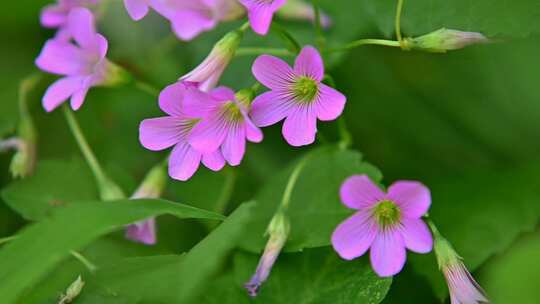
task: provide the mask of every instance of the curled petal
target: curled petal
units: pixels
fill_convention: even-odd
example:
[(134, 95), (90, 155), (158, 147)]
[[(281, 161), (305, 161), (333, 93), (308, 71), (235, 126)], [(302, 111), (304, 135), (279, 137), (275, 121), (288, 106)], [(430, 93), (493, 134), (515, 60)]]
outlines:
[(431, 204), (431, 195), (429, 189), (421, 183), (413, 181), (397, 181), (388, 188), (388, 198), (398, 204), (403, 213), (404, 216), (412, 218), (419, 218), (427, 212)]
[(367, 208), (371, 207), (384, 198), (385, 196), (384, 192), (374, 183), (371, 180), (367, 175), (356, 175), (348, 178), (342, 185), (340, 189), (340, 196), (342, 201), (347, 208), (358, 209)]

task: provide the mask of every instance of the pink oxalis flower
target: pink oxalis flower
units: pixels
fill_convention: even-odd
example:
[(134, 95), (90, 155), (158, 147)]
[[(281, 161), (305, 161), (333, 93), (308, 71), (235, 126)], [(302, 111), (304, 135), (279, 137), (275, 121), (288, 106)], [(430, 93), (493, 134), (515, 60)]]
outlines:
[(398, 181), (390, 186), (386, 194), (365, 175), (357, 175), (349, 178), (344, 182), (340, 190), (341, 199), (345, 206), (357, 210), (357, 212), (338, 226), (332, 236), (332, 246), (342, 258), (349, 260), (362, 256), (369, 248), (371, 263), (376, 273), (382, 277), (392, 276), (400, 272), (406, 262), (406, 248), (417, 253), (427, 253), (431, 251), (433, 246), (433, 239), (428, 227), (421, 218), (429, 209), (431, 202), (430, 190), (421, 183), (412, 181)]
[(189, 100), (185, 108), (186, 112), (196, 115), (202, 119), (193, 129), (188, 138), (189, 143), (197, 150), (206, 153), (211, 153), (216, 151), (220, 151), (227, 162), (232, 166), (236, 166), (240, 164), (245, 152), (246, 144), (246, 140), (257, 143), (262, 141), (263, 137), (262, 131), (254, 125), (248, 115), (250, 98), (242, 91), (236, 94), (231, 89), (224, 87), (218, 87), (207, 93), (196, 90), (192, 90)]
[(49, 5), (44, 8), (41, 13), (40, 20), (42, 26), (49, 28), (58, 28), (64, 26), (68, 20), (68, 16), (71, 10), (78, 7), (87, 7), (98, 4), (99, 0), (58, 0), (57, 3)]
[(222, 20), (226, 19), (230, 14), (229, 9), (232, 6), (227, 2), (231, 0), (149, 0), (151, 7), (161, 15), (170, 21), (174, 32), (181, 40), (191, 40), (201, 33), (212, 29)]
[(261, 35), (265, 35), (268, 33), (273, 17), (274, 13), (279, 10), (282, 6), (286, 4), (287, 0), (239, 0), (242, 5), (244, 5), (248, 12), (248, 17), (253, 31)]
[(344, 109), (346, 98), (343, 94), (321, 82), (324, 76), (324, 64), (319, 52), (311, 46), (303, 48), (296, 60), (293, 68), (277, 57), (266, 55), (259, 56), (253, 64), (252, 71), (257, 80), (271, 90), (259, 96), (253, 101), (251, 115), (254, 123), (260, 127), (272, 125), (284, 119), (282, 132), (288, 143), (294, 146), (302, 146), (314, 143), (317, 130), (317, 119), (324, 121), (333, 120), (340, 116)]
[(46, 111), (51, 111), (71, 97), (71, 107), (77, 111), (82, 105), (89, 89), (95, 86), (108, 86), (116, 84), (122, 80), (121, 69), (106, 59), (108, 44), (106, 38), (96, 32), (92, 13), (87, 8), (75, 8), (69, 14), (66, 29), (74, 41), (56, 38), (47, 41), (36, 61), (36, 65), (42, 70), (51, 73), (64, 76), (49, 87), (43, 98), (43, 105)]
[(200, 121), (199, 115), (192, 116), (185, 112), (183, 108), (186, 94), (190, 89), (189, 85), (180, 82), (168, 86), (161, 93), (159, 97), (159, 106), (168, 116), (143, 120), (140, 126), (139, 138), (142, 145), (146, 148), (153, 151), (158, 151), (174, 147), (169, 158), (169, 175), (176, 179), (184, 181), (189, 179), (197, 170), (201, 162), (210, 169), (216, 171), (221, 170), (225, 164), (225, 160), (221, 154), (217, 149), (201, 151), (196, 149), (188, 142), (188, 138), (193, 131), (193, 129)]

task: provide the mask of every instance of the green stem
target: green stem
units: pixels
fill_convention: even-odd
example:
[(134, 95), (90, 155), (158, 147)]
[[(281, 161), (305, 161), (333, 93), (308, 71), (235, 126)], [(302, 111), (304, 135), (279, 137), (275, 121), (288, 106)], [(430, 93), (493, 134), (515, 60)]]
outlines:
[(292, 193), (293, 190), (303, 169), (307, 163), (309, 156), (306, 156), (297, 164), (290, 176), (285, 189), (283, 195), (279, 209), (279, 211), (283, 211), (287, 210), (289, 206)]
[(301, 44), (283, 27), (275, 22), (274, 21), (270, 29), (274, 32), (287, 44), (289, 50), (294, 53), (296, 54), (300, 52), (301, 48)]
[(0, 245), (5, 244), (3, 243), (7, 243), (19, 237), (17, 236), (12, 236), (8, 237), (0, 238)]
[(401, 29), (401, 18), (403, 7), (404, 0), (398, 0), (396, 12), (395, 21), (395, 29), (397, 40), (401, 43), (403, 40)]
[(88, 259), (78, 252), (71, 249), (70, 254), (85, 266), (89, 271), (89, 272), (93, 273), (97, 270), (97, 266), (88, 260)]
[(141, 91), (150, 95), (153, 97), (158, 97), (160, 93), (160, 90), (154, 86), (148, 83), (141, 80), (135, 79), (134, 84), (135, 87)]
[(87, 163), (91, 169), (96, 179), (100, 193), (101, 200), (111, 200), (124, 198), (125, 196), (117, 185), (108, 178), (90, 147), (73, 113), (69, 108), (67, 104), (63, 104), (63, 111), (69, 127)]
[(343, 116), (338, 119), (338, 122), (339, 132), (341, 139), (339, 143), (339, 149), (344, 150), (350, 147), (352, 143), (352, 136), (349, 130), (348, 130), (346, 121), (344, 117)]
[(259, 55), (266, 54), (277, 56), (292, 56), (296, 55), (292, 52), (286, 49), (278, 48), (273, 48), (253, 47), (242, 47), (237, 50), (235, 55), (238, 56), (255, 56)]
[(370, 45), (376, 45), (392, 47), (401, 47), (401, 45), (399, 41), (390, 40), (378, 39), (361, 39), (352, 42), (344, 46), (330, 49), (326, 50), (327, 53), (329, 53), (347, 51), (354, 48), (361, 46)]
[(320, 50), (324, 49), (326, 45), (326, 41), (323, 33), (321, 19), (321, 14), (320, 9), (316, 1), (313, 1), (313, 7), (315, 15), (315, 23), (316, 41), (318, 46)]
[(250, 23), (248, 22), (244, 22), (246, 23), (242, 24), (242, 26), (240, 26), (238, 30), (242, 31), (240, 32), (244, 32), (250, 27)]
[(223, 214), (226, 212), (227, 206), (230, 201), (233, 192), (235, 187), (237, 177), (236, 173), (232, 168), (226, 172), (227, 176), (218, 200), (213, 210), (218, 213)]

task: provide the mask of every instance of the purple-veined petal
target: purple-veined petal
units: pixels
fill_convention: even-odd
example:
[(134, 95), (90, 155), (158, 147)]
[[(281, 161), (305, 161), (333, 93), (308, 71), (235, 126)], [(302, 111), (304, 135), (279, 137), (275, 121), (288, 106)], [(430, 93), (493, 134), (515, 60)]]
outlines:
[(284, 96), (275, 91), (269, 91), (257, 96), (253, 101), (250, 113), (250, 117), (257, 126), (264, 127), (272, 125), (282, 120), (289, 115), (294, 104), (292, 100), (285, 99)]
[(222, 86), (221, 86), (214, 89), (209, 92), (210, 96), (220, 101), (230, 101), (235, 100), (235, 93), (232, 89)]
[(146, 148), (153, 151), (157, 151), (169, 148), (182, 140), (185, 136), (185, 123), (186, 122), (176, 117), (167, 116), (163, 117), (146, 119), (141, 122), (139, 130), (139, 139), (141, 144)]
[(202, 154), (194, 149), (186, 142), (179, 142), (173, 149), (170, 156), (169, 161), (169, 174), (172, 178), (180, 180), (185, 181), (192, 177), (199, 167), (202, 156)]
[(388, 198), (395, 202), (400, 208), (405, 217), (415, 218), (419, 218), (427, 212), (431, 204), (431, 195), (429, 190), (426, 186), (419, 182), (413, 181), (397, 181), (388, 188)]
[(340, 189), (340, 198), (344, 205), (349, 208), (354, 209), (370, 208), (385, 198), (385, 193), (374, 183), (371, 180), (367, 175), (354, 175), (345, 180)]
[(316, 125), (316, 113), (312, 106), (308, 105), (297, 105), (285, 120), (282, 130), (283, 135), (288, 143), (293, 146), (302, 146), (312, 144), (315, 140), (317, 130)]
[(80, 90), (83, 82), (83, 78), (79, 77), (65, 77), (54, 82), (47, 90), (43, 98), (42, 102), (44, 107), (47, 112), (50, 112), (56, 108), (65, 101), (76, 92)]
[(71, 44), (59, 39), (52, 39), (47, 41), (36, 61), (36, 65), (42, 70), (51, 73), (62, 75), (76, 75), (84, 72), (86, 65), (83, 52), (78, 48)]
[(419, 253), (427, 253), (431, 251), (433, 247), (433, 238), (429, 229), (426, 224), (422, 219), (402, 218), (401, 223), (401, 231), (404, 241), (406, 247), (410, 250)]
[(336, 252), (344, 259), (351, 260), (365, 254), (371, 245), (377, 234), (378, 229), (375, 221), (371, 217), (369, 210), (360, 210), (340, 224), (335, 230), (332, 235), (331, 242)]
[(370, 260), (375, 272), (382, 277), (387, 277), (395, 275), (401, 271), (406, 261), (406, 251), (404, 241), (402, 235), (397, 229), (391, 228), (381, 229), (375, 238), (371, 247), (370, 254)]
[(220, 150), (216, 150), (215, 152), (207, 153), (203, 154), (202, 159), (203, 164), (208, 168), (214, 171), (218, 171), (222, 169), (225, 165), (225, 160)]
[(298, 75), (304, 76), (308, 77), (317, 81), (321, 81), (324, 76), (324, 64), (319, 52), (315, 48), (311, 46), (305, 46), (301, 51), (295, 61), (294, 72)]
[(261, 130), (252, 122), (250, 118), (246, 115), (244, 118), (245, 122), (245, 126), (246, 138), (250, 141), (256, 143), (260, 143), (263, 139), (263, 134)]
[(236, 166), (240, 164), (243, 157), (245, 153), (246, 140), (245, 129), (243, 125), (239, 123), (230, 126), (228, 130), (227, 135), (224, 141), (221, 149), (223, 156), (228, 163), (232, 166)]
[(241, 3), (246, 7), (248, 11), (248, 15), (250, 22), (253, 31), (261, 35), (265, 35), (268, 33), (274, 14), (279, 8), (285, 4), (286, 0), (269, 0), (271, 1), (263, 0), (240, 0)]
[(213, 114), (214, 113), (219, 110), (218, 107), (221, 102), (215, 98), (210, 94), (202, 91), (199, 88), (188, 83), (184, 94), (184, 99), (182, 105), (182, 110), (185, 115), (195, 118), (203, 118)]
[(338, 91), (328, 86), (323, 84), (319, 84), (319, 93), (316, 101), (317, 115), (318, 119), (323, 121), (327, 121), (334, 120), (341, 115), (344, 109), (346, 101), (346, 97)]
[(147, 14), (149, 10), (149, 8), (148, 4), (146, 0), (124, 0), (124, 4), (128, 13), (133, 20), (138, 21), (145, 17)]
[(203, 153), (215, 152), (224, 141), (229, 130), (230, 126), (224, 117), (218, 113), (213, 114), (215, 115), (211, 115), (197, 123), (189, 135), (188, 138), (189, 143), (197, 150)]
[(79, 7), (71, 10), (68, 16), (68, 25), (70, 32), (77, 44), (84, 48), (96, 48), (96, 32), (94, 22), (94, 17), (91, 11), (86, 8)]
[(255, 61), (252, 67), (252, 73), (258, 81), (267, 87), (274, 90), (286, 90), (290, 84), (294, 81), (295, 75), (291, 67), (284, 61), (276, 57), (268, 55), (260, 55)]
[(159, 105), (160, 109), (166, 113), (171, 116), (183, 116), (182, 105), (186, 89), (185, 85), (181, 82), (177, 82), (166, 87), (160, 92), (159, 99)]

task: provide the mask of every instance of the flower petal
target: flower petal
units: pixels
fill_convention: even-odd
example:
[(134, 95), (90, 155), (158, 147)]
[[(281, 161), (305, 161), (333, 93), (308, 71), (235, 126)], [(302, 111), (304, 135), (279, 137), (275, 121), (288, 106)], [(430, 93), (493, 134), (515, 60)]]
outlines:
[(149, 11), (149, 7), (146, 1), (147, 0), (124, 0), (124, 4), (128, 13), (133, 20), (138, 21), (145, 17)]
[(76, 92), (81, 89), (83, 81), (82, 77), (65, 77), (54, 82), (47, 90), (43, 98), (42, 102), (44, 107), (47, 112), (50, 112), (56, 108), (65, 101)]
[(366, 253), (376, 236), (377, 232), (377, 226), (374, 220), (372, 219), (368, 210), (360, 210), (337, 226), (331, 237), (332, 244), (336, 252), (344, 259), (351, 260)]
[(368, 208), (375, 205), (378, 202), (385, 198), (385, 193), (374, 183), (371, 180), (367, 175), (354, 175), (345, 180), (340, 189), (340, 194), (341, 200), (346, 207), (353, 209), (357, 209)]
[(382, 277), (387, 277), (395, 275), (401, 271), (406, 261), (406, 253), (404, 241), (402, 235), (395, 229), (380, 230), (371, 247), (370, 254), (370, 260), (375, 272)]
[(159, 108), (166, 113), (171, 116), (183, 116), (182, 107), (182, 103), (184, 99), (184, 95), (186, 91), (186, 88), (184, 84), (179, 82), (169, 85), (162, 90), (159, 96)]
[(155, 218), (149, 218), (149, 219), (132, 224), (127, 226), (126, 233), (126, 238), (133, 241), (148, 245), (152, 245), (156, 244), (157, 240), (155, 228)]
[(46, 42), (40, 54), (36, 60), (36, 65), (42, 70), (51, 73), (63, 75), (74, 75), (79, 74), (85, 69), (86, 63), (83, 52), (75, 46), (59, 39), (51, 39)]
[(315, 80), (320, 81), (324, 78), (324, 64), (319, 52), (314, 47), (310, 46), (305, 46), (301, 51), (295, 61), (294, 71), (297, 75), (306, 76)]
[(66, 13), (62, 11), (60, 7), (56, 3), (45, 7), (42, 11), (40, 17), (40, 22), (42, 26), (49, 28), (55, 28), (59, 27), (65, 23), (67, 18)]
[(68, 16), (68, 24), (69, 30), (74, 39), (81, 47), (86, 48), (96, 48), (96, 32), (94, 22), (94, 17), (90, 10), (82, 7), (78, 7), (71, 10)]
[(344, 109), (346, 101), (346, 97), (338, 91), (324, 84), (319, 84), (319, 94), (317, 98), (316, 104), (317, 110), (317, 118), (323, 121), (327, 121), (334, 120), (341, 115)]
[(70, 101), (71, 107), (74, 111), (75, 111), (79, 110), (83, 103), (90, 87), (85, 85), (82, 86), (82, 87), (73, 94)]
[(291, 100), (284, 99), (280, 94), (275, 91), (269, 91), (258, 96), (254, 99), (251, 107), (250, 116), (255, 124), (260, 127), (264, 127), (272, 125), (282, 120), (290, 114), (293, 104)]
[(316, 125), (316, 114), (312, 106), (304, 106), (300, 105), (295, 107), (286, 119), (282, 129), (283, 135), (288, 143), (293, 146), (302, 146), (312, 144), (315, 140), (317, 130)]
[(290, 84), (294, 81), (295, 75), (290, 66), (284, 61), (276, 57), (268, 55), (260, 55), (254, 62), (252, 69), (253, 74), (258, 81), (267, 87), (274, 90), (280, 90), (287, 89)]
[(282, 6), (285, 4), (286, 0), (273, 0), (269, 1), (251, 0), (239, 0), (248, 10), (248, 15), (250, 22), (253, 31), (261, 35), (266, 35), (268, 32), (273, 18), (273, 14)]
[(419, 182), (411, 181), (397, 181), (388, 188), (388, 198), (390, 199), (400, 206), (404, 216), (412, 218), (419, 218), (427, 212), (431, 204), (431, 195), (429, 190), (426, 186)]
[(429, 229), (425, 222), (421, 219), (402, 218), (402, 225), (401, 230), (405, 245), (409, 250), (419, 253), (427, 253), (431, 251), (433, 247), (433, 238)]
[(221, 150), (225, 159), (232, 166), (236, 166), (240, 164), (245, 152), (246, 138), (244, 125), (237, 123), (230, 127), (227, 135), (223, 143)]
[(214, 171), (218, 171), (222, 169), (225, 165), (225, 160), (223, 156), (219, 150), (216, 150), (215, 152), (203, 154), (202, 159), (203, 164), (208, 168)]
[(207, 16), (201, 12), (188, 10), (181, 11), (177, 11), (170, 20), (174, 33), (181, 39), (185, 41), (191, 40), (197, 36), (202, 32), (212, 29), (217, 24), (216, 20), (211, 19)]
[(250, 141), (256, 143), (260, 143), (263, 139), (263, 134), (261, 130), (255, 125), (247, 115), (246, 114), (244, 118), (245, 122), (245, 126), (246, 138)]
[(202, 157), (201, 153), (193, 149), (188, 143), (184, 142), (179, 142), (173, 149), (170, 156), (169, 161), (169, 174), (172, 178), (177, 179), (182, 181), (186, 181), (191, 178), (198, 168)]
[(185, 121), (181, 120), (176, 117), (166, 116), (167, 117), (162, 117), (142, 120), (139, 130), (139, 139), (141, 144), (146, 148), (153, 151), (157, 151), (169, 148), (182, 140), (185, 135)]
[(197, 123), (188, 137), (189, 143), (197, 150), (203, 153), (208, 153), (216, 151), (225, 139), (230, 127), (226, 120), (218, 113), (211, 115)]

